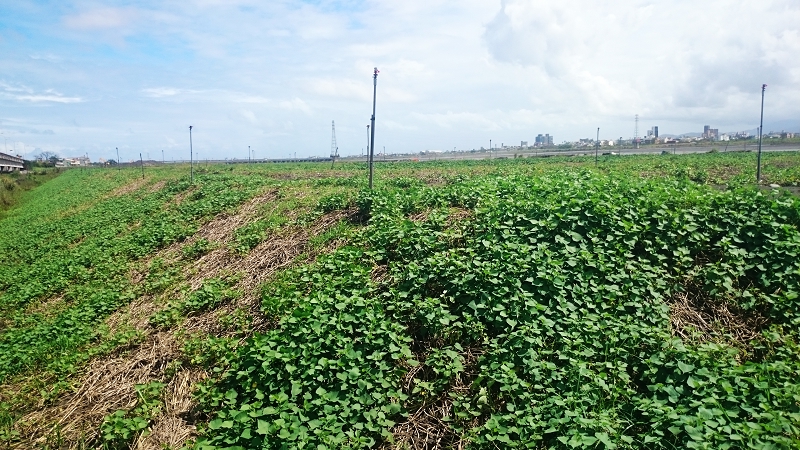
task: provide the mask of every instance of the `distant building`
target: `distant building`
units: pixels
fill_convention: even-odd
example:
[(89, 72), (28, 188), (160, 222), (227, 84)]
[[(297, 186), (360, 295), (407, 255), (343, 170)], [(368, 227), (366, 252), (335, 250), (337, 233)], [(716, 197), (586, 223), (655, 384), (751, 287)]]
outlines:
[(63, 163), (62, 167), (80, 166), (88, 166), (92, 164), (89, 158), (85, 156), (80, 156), (73, 158), (65, 158), (61, 161), (59, 161)]
[(535, 145), (538, 146), (549, 146), (553, 145), (553, 137), (548, 134), (543, 135), (539, 133), (535, 139)]
[(520, 147), (524, 148), (528, 146), (528, 141), (521, 141)]
[(712, 129), (709, 125), (705, 125), (704, 128), (702, 137), (705, 139), (718, 139), (719, 137), (719, 130), (717, 129)]
[(659, 136), (659, 130), (658, 126), (654, 126), (653, 129), (653, 133), (655, 138), (658, 138)]

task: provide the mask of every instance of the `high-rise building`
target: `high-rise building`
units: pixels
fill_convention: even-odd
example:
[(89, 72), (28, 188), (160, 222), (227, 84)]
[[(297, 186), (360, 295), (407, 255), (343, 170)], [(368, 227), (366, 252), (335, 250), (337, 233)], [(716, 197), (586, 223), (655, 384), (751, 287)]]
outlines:
[(660, 137), (659, 136), (659, 131), (658, 126), (654, 126), (653, 129), (653, 133), (656, 138)]
[(542, 135), (543, 134), (538, 134), (535, 139), (535, 145), (540, 146), (542, 146), (553, 145), (553, 137), (548, 134)]

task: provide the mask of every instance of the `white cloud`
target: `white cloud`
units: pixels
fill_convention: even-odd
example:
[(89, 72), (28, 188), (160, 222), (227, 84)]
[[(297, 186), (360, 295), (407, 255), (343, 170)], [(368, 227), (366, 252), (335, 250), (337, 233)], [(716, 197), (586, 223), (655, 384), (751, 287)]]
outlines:
[(0, 82), (0, 87), (3, 91), (0, 95), (21, 102), (31, 102), (35, 103), (44, 102), (60, 103), (64, 104), (75, 103), (80, 103), (84, 101), (81, 97), (73, 96), (66, 96), (52, 89), (48, 89), (42, 92), (38, 92), (33, 89), (23, 85), (11, 85)]
[(108, 29), (126, 26), (138, 17), (138, 10), (131, 8), (110, 8), (106, 7), (89, 10), (77, 14), (65, 16), (63, 19), (64, 24), (69, 28), (82, 30), (101, 29)]
[(188, 91), (181, 89), (166, 87), (159, 87), (155, 88), (147, 88), (140, 90), (145, 96), (155, 98), (170, 97), (175, 96)]
[(311, 115), (312, 111), (306, 102), (298, 98), (295, 98), (291, 100), (282, 101), (278, 104), (280, 108), (291, 111), (294, 110), (301, 111), (307, 115)]
[(500, 10), (486, 27), (485, 38), (489, 52), (497, 62), (515, 64), (544, 74), (550, 92), (543, 94), (553, 101), (571, 97), (569, 90), (575, 90), (584, 101), (582, 105), (575, 102), (571, 109), (585, 108), (596, 114), (612, 114), (628, 110), (660, 115), (676, 109), (692, 114), (694, 109), (728, 109), (730, 118), (741, 113), (730, 108), (738, 105), (737, 96), (758, 94), (761, 83), (772, 83), (797, 96), (799, 79), (794, 71), (800, 64), (791, 55), (800, 52), (797, 25), (800, 21), (800, 4), (791, 0), (774, 0), (757, 3), (714, 0), (701, 5), (687, 0), (645, 3), (639, 0), (622, 0), (611, 3), (564, 0), (557, 2), (543, 2), (527, 0), (502, 0)]
[(240, 114), (244, 119), (253, 124), (258, 124), (258, 120), (255, 115), (255, 113), (249, 110), (242, 110), (241, 109)]

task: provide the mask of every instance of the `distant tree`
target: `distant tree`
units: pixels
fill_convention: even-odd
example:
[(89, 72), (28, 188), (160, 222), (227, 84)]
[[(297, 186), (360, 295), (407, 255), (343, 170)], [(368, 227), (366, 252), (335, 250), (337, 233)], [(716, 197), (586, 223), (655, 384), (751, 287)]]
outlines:
[(116, 160), (112, 159), (110, 159), (106, 161), (107, 166), (108, 165), (113, 166), (118, 164)]
[(58, 157), (55, 153), (47, 151), (44, 151), (35, 156), (37, 159), (43, 161), (47, 161), (54, 157)]

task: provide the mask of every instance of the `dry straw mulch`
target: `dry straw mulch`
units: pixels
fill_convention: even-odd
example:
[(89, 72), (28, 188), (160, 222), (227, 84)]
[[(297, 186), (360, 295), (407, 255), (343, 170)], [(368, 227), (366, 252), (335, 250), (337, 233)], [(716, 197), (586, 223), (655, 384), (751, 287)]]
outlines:
[(754, 312), (745, 312), (727, 300), (714, 298), (707, 294), (703, 293), (699, 287), (688, 284), (685, 291), (674, 294), (667, 302), (670, 307), (670, 326), (673, 336), (679, 337), (688, 342), (716, 342), (725, 343), (746, 351), (751, 347), (751, 341), (759, 339), (762, 331), (768, 326), (768, 319)]
[(94, 361), (90, 364), (80, 382), (79, 388), (61, 399), (54, 405), (42, 408), (27, 415), (16, 424), (20, 427), (21, 435), (30, 438), (10, 447), (20, 449), (40, 447), (55, 433), (60, 433), (64, 448), (78, 448), (96, 435), (98, 426), (106, 415), (118, 409), (127, 409), (133, 407), (136, 401), (135, 385), (149, 382), (158, 379), (163, 375), (168, 363), (180, 354), (175, 338), (169, 333), (150, 334), (141, 344), (128, 351)]
[[(391, 431), (393, 442), (382, 444), (381, 450), (407, 449), (412, 450), (424, 450), (445, 448), (462, 449), (466, 447), (469, 442), (464, 437), (456, 432), (445, 418), (453, 419), (454, 415), (453, 404), (454, 396), (467, 395), (471, 388), (471, 384), (478, 375), (477, 361), (482, 352), (477, 348), (466, 348), (461, 354), (464, 371), (455, 377), (448, 388), (442, 393), (418, 406), (416, 410), (410, 413), (406, 420), (395, 425)], [(402, 383), (405, 392), (411, 393), (415, 384), (415, 379), (422, 376), (426, 365), (422, 363), (414, 367), (410, 367)], [(479, 425), (476, 418), (467, 428)]]

